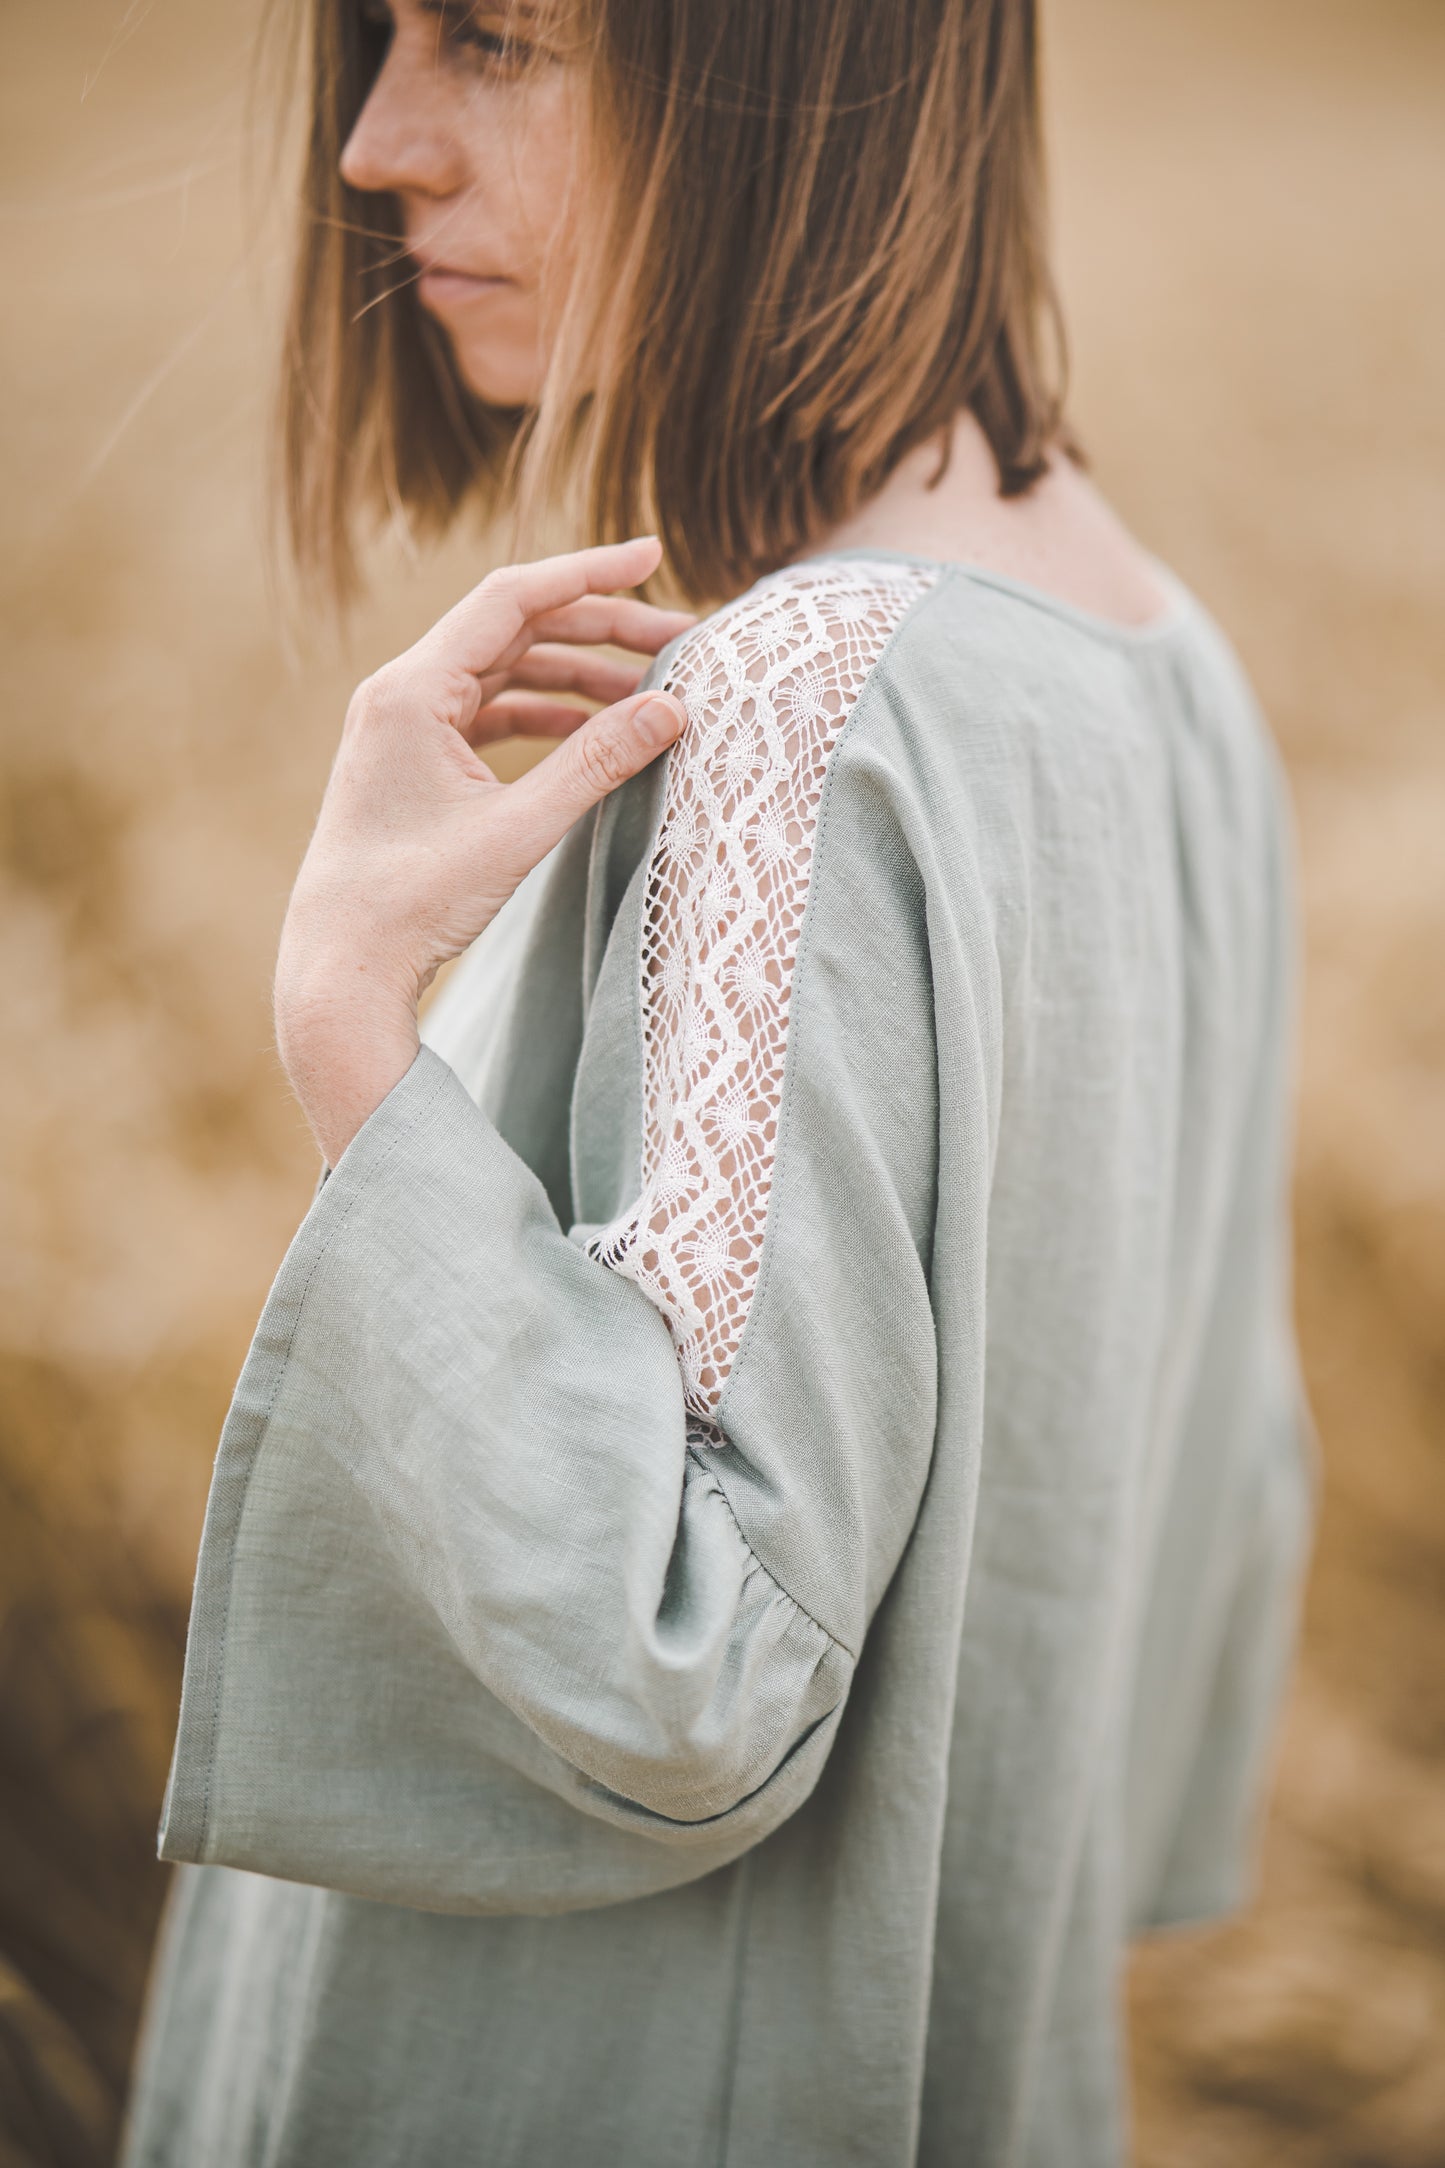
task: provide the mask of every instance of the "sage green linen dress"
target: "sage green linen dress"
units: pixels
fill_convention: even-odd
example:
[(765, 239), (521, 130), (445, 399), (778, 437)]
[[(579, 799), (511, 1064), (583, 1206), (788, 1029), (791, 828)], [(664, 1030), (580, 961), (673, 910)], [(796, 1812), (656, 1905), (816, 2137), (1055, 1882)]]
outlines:
[(128, 2168), (944, 2168), (1114, 2168), (1127, 2157), (1118, 1988), (1130, 1935), (1223, 1913), (1248, 1898), (1314, 1507), (1316, 1452), (1294, 1352), (1286, 1233), (1294, 938), (1290, 838), (1276, 758), (1227, 642), (1177, 581), (1163, 619), (1129, 631), (980, 569), (849, 550), (773, 574), (658, 659), (690, 714), (680, 742), (578, 824), (522, 887), (442, 989), (419, 1056), (322, 1182), (273, 1284), (224, 1429), (205, 1524), (160, 1852), (181, 1867), (155, 1969), (125, 2153)]

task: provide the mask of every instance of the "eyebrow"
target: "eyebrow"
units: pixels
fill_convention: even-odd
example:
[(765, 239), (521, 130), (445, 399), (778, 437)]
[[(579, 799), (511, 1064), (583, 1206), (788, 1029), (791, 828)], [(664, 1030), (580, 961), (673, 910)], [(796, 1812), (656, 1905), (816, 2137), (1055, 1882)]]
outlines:
[(453, 14), (477, 17), (492, 16), (503, 19), (508, 25), (515, 23), (522, 27), (534, 27), (540, 18), (543, 10), (532, 0), (416, 0), (421, 12), (434, 15)]

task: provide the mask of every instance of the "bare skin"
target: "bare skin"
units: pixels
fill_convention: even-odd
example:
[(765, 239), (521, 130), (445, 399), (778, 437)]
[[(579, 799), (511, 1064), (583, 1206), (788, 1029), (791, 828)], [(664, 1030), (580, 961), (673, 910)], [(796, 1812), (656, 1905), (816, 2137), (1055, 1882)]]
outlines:
[(819, 549), (865, 546), (972, 564), (1013, 577), (1116, 624), (1135, 627), (1163, 615), (1170, 598), (1147, 554), (1131, 536), (1096, 487), (1064, 454), (1055, 454), (1048, 471), (1023, 497), (1006, 499), (999, 495), (993, 454), (973, 414), (962, 413), (954, 425), (948, 469), (936, 486), (929, 486), (939, 464), (938, 448), (929, 444), (909, 455), (856, 517), (833, 531)]
[[(586, 652), (602, 640), (650, 657), (692, 620), (616, 596), (657, 568), (660, 545), (641, 539), (495, 572), (353, 696), (319, 817), (287, 910), (274, 988), (278, 1045), (292, 1085), (331, 1166), (416, 1058), (418, 999), (442, 964), (462, 951), (580, 815), (656, 757), (684, 727), (680, 702), (634, 692), (643, 666)], [(557, 54), (524, 68), (501, 15), (432, 0), (366, 0), (368, 12), (391, 29), (385, 62), (341, 156), (348, 183), (398, 200), (422, 303), (447, 332), (461, 375), (482, 399), (510, 406), (533, 403), (545, 378), (551, 310), (568, 277), (581, 85), (575, 61)], [(1007, 574), (1118, 625), (1141, 625), (1162, 613), (1167, 597), (1151, 562), (1085, 477), (1061, 455), (1025, 498), (1002, 499), (989, 447), (972, 415), (958, 417), (947, 472), (935, 487), (936, 446), (911, 454), (867, 506), (812, 551), (862, 546), (962, 561)], [(557, 749), (516, 783), (500, 784), (477, 749), (517, 731), (559, 738)], [(560, 693), (607, 703), (589, 717)]]
[(437, 0), (364, 0), (368, 16), (392, 26), (387, 56), (341, 155), (340, 174), (354, 189), (394, 197), (400, 206), (419, 299), (448, 333), (460, 373), (480, 398), (500, 406), (523, 406), (535, 401), (546, 367), (548, 297), (565, 290), (575, 226), (572, 201), (574, 154), (580, 131), (582, 82), (575, 64), (546, 56), (529, 69), (519, 48), (506, 40), (507, 17), (486, 7), (444, 6)]

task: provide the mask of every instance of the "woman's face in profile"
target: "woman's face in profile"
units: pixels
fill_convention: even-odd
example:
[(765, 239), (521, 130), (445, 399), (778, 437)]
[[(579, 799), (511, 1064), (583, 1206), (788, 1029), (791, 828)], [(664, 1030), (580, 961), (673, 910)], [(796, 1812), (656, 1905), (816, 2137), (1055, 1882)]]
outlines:
[(400, 204), (407, 247), (419, 268), (418, 298), (449, 336), (461, 376), (480, 399), (503, 407), (531, 405), (539, 394), (545, 363), (543, 274), (566, 281), (564, 251), (577, 115), (578, 69), (517, 41), (520, 11), (439, 0), (361, 0), (367, 18), (390, 32), (384, 62), (341, 154), (341, 176), (354, 189), (394, 195)]

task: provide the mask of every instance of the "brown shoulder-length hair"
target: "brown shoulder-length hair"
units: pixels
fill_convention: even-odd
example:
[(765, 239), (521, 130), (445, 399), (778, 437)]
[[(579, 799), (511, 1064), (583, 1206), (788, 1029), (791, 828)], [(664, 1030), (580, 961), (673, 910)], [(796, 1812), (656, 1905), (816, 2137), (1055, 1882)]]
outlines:
[(313, 0), (311, 120), (278, 428), (282, 506), (298, 563), (341, 600), (357, 588), (356, 534), (369, 517), (400, 516), (415, 533), (440, 533), (465, 503), (514, 508), (522, 526), (564, 490), (589, 541), (658, 531), (674, 583), (693, 602), (718, 601), (807, 550), (875, 493), (900, 461), (968, 407), (986, 432), (1006, 496), (1026, 490), (1061, 439), (1064, 342), (1046, 249), (1035, 0), (568, 0), (567, 43), (585, 56), (590, 94), (587, 266), (565, 298), (538, 407), (527, 414), (486, 408), (461, 381), (445, 335), (419, 306), (401, 254), (399, 214), (341, 181), (338, 159), (385, 53), (385, 35), (352, 0)]

